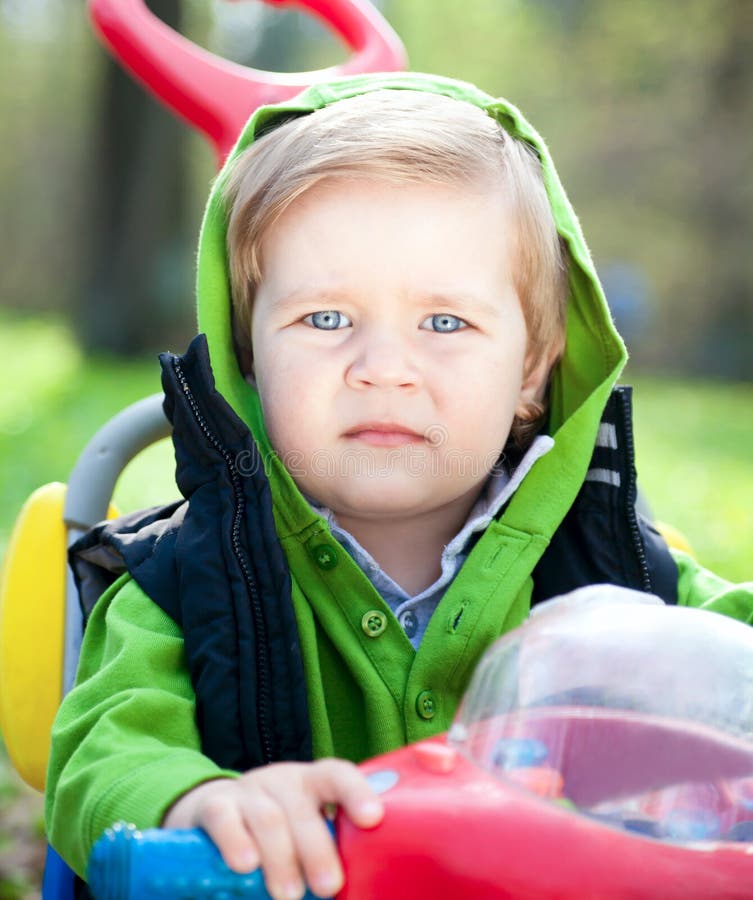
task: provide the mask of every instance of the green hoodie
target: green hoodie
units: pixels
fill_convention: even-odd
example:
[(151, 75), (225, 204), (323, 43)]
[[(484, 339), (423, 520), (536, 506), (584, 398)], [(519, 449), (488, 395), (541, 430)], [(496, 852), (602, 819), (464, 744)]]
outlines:
[[(614, 326), (577, 220), (564, 193), (543, 141), (513, 106), (464, 83), (418, 73), (353, 77), (313, 87), (288, 103), (256, 111), (231, 154), (232, 159), (273, 123), (373, 89), (418, 90), (440, 93), (482, 107), (510, 133), (537, 148), (557, 228), (567, 243), (571, 261), (566, 350), (552, 377), (550, 430), (556, 446), (535, 463), (502, 515), (489, 525), (436, 608), (418, 651), (413, 649), (385, 603), (349, 555), (338, 550), (325, 522), (304, 499), (268, 443), (257, 393), (241, 376), (233, 350), (221, 174), (210, 197), (201, 234), (198, 262), (198, 329), (206, 333), (217, 388), (251, 430), (262, 452), (270, 481), (277, 532), (290, 566), (293, 598), (305, 668), (315, 757), (336, 755), (357, 761), (447, 729), (477, 661), (493, 639), (524, 621), (530, 609), (533, 568), (576, 497), (589, 467), (602, 411), (627, 357)], [(192, 786), (224, 773), (202, 755), (193, 714), (193, 693), (183, 659), (181, 630), (125, 575), (97, 604), (87, 628), (76, 687), (64, 702), (55, 723), (47, 789), (47, 819), (52, 845), (82, 874), (92, 844), (112, 821), (125, 818), (144, 828), (158, 824), (171, 803)], [(735, 588), (698, 568), (688, 557), (678, 554), (680, 602), (719, 610), (748, 622), (753, 608), (753, 588)], [(386, 617), (387, 627), (376, 640), (361, 624), (376, 610)], [(321, 568), (313, 550), (335, 546), (336, 566)]]

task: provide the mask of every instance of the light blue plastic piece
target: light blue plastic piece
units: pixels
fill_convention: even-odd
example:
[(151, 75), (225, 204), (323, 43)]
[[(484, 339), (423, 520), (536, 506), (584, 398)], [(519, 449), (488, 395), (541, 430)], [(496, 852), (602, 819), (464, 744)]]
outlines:
[[(270, 900), (260, 869), (247, 874), (240, 874), (228, 868), (216, 847), (204, 831), (199, 829), (185, 830), (151, 829), (141, 832), (131, 825), (119, 823), (106, 831), (93, 848), (87, 872), (89, 889), (96, 900), (221, 900), (241, 898), (248, 900)], [(304, 900), (318, 900), (312, 893), (306, 892)]]

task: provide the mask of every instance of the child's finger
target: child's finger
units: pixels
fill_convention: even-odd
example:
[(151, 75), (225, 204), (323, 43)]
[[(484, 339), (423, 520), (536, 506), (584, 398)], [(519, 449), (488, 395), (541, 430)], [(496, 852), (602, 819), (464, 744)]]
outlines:
[(306, 882), (313, 893), (324, 898), (333, 896), (342, 888), (344, 877), (335, 843), (320, 809), (315, 803), (298, 804), (287, 809), (293, 841)]
[(240, 873), (248, 873), (260, 865), (260, 854), (256, 843), (246, 827), (235, 797), (228, 794), (209, 798), (199, 811), (198, 822), (207, 833), (219, 850), (226, 864), (232, 869)]
[(306, 771), (305, 778), (311, 792), (315, 794), (320, 806), (329, 803), (339, 804), (353, 823), (360, 827), (369, 828), (378, 825), (384, 814), (383, 804), (357, 766), (344, 760), (327, 759), (314, 762)]
[(259, 788), (245, 791), (241, 804), (244, 826), (253, 836), (258, 852), (267, 890), (274, 900), (300, 900), (306, 891), (288, 816), (276, 797)]

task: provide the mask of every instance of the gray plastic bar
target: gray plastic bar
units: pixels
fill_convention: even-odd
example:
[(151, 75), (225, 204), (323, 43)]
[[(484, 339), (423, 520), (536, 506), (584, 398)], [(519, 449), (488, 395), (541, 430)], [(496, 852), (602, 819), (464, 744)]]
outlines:
[[(131, 405), (109, 420), (92, 438), (81, 453), (68, 481), (64, 510), (64, 518), (69, 546), (88, 529), (106, 517), (116, 482), (127, 464), (143, 449), (170, 434), (170, 427), (162, 408), (163, 394), (155, 394)], [(66, 567), (66, 610), (63, 679), (63, 695), (73, 686), (82, 638), (82, 618), (75, 585), (70, 568)]]

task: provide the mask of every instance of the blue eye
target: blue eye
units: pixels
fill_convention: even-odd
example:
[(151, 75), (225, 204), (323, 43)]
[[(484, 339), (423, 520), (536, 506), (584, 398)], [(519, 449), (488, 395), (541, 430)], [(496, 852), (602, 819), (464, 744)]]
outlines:
[(435, 314), (426, 318), (421, 324), (421, 327), (440, 333), (451, 333), (469, 327), (465, 321), (454, 315), (450, 314)]
[(303, 321), (315, 328), (322, 330), (334, 330), (351, 325), (351, 321), (343, 314), (335, 310), (326, 310), (313, 313), (305, 317)]

